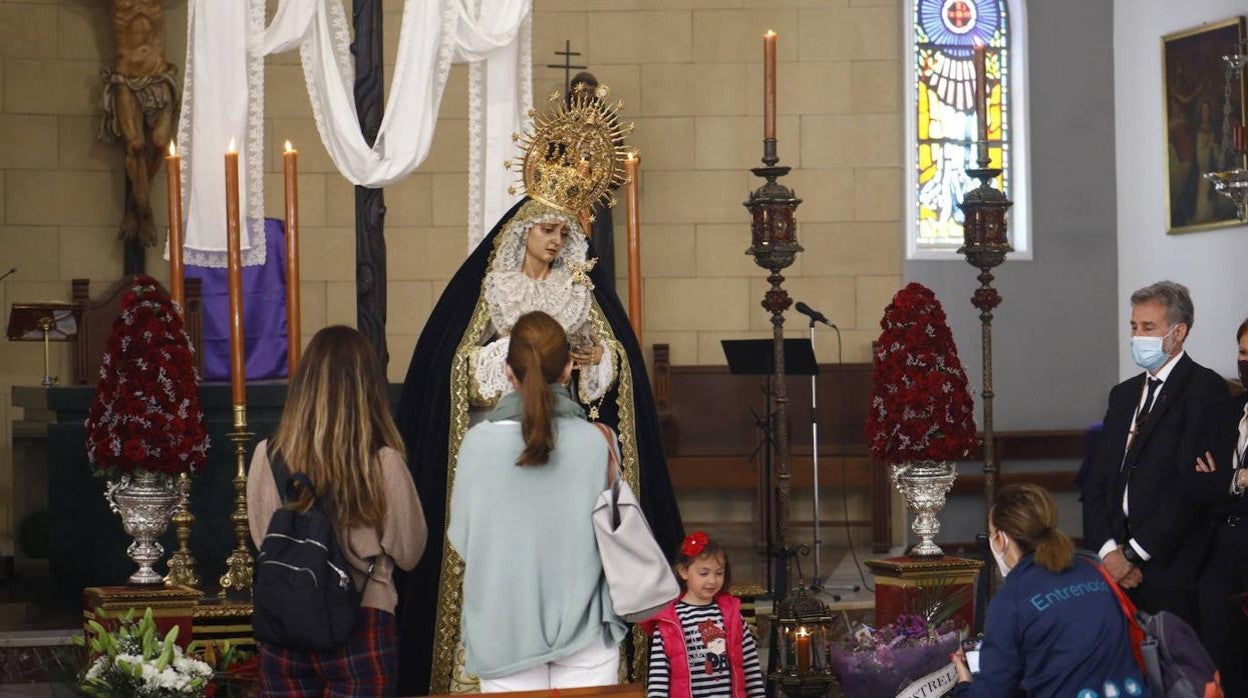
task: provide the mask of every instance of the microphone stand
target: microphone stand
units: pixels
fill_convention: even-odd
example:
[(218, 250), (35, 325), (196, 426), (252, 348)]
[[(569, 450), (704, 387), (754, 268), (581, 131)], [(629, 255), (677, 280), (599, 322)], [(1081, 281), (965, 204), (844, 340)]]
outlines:
[[(821, 560), (820, 556), (821, 540), (819, 496), (819, 466), (818, 429), (819, 415), (818, 408), (817, 373), (811, 376), (811, 420), (812, 442), (812, 476), (814, 572), (810, 588), (815, 591), (828, 591), (835, 602), (841, 600), (841, 596), (829, 590), (856, 592), (860, 590), (859, 585), (831, 585), (831, 577), (825, 581), (821, 579)], [(796, 306), (797, 311), (809, 317), (809, 336), (813, 353), (815, 343), (815, 326), (818, 321), (837, 331), (839, 344), (839, 329), (822, 314), (799, 302)], [(842, 438), (842, 451), (845, 442)], [(852, 541), (850, 541), (851, 550), (852, 554)]]
[[(821, 575), (820, 552), (821, 547), (820, 522), (819, 490), (818, 425), (819, 419), (817, 389), (817, 373), (810, 375), (811, 409), (812, 454), (813, 479), (812, 484), (813, 506), (813, 537), (814, 565), (811, 585), (812, 589), (818, 590), (822, 586)], [(811, 317), (809, 321), (809, 336), (813, 353), (815, 344), (815, 318)]]

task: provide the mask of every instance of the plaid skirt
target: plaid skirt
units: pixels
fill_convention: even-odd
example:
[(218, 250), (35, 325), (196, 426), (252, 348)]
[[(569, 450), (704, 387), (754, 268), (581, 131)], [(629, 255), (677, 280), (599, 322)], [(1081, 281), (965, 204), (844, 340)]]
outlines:
[(394, 614), (372, 608), (360, 607), (356, 616), (356, 627), (349, 641), (340, 648), (323, 651), (304, 651), (264, 646), (260, 649), (260, 680), (262, 696), (270, 697), (366, 697), (394, 695), (398, 665), (397, 626)]

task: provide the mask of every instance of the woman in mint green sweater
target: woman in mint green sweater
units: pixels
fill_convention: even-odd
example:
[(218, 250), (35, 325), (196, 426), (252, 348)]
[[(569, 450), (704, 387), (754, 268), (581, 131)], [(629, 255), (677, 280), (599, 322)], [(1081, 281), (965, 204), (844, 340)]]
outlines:
[(613, 613), (590, 518), (598, 494), (606, 488), (609, 443), (566, 392), (573, 362), (563, 326), (543, 312), (523, 314), (513, 326), (505, 370), (517, 390), (504, 396), (485, 421), (469, 429), (460, 446), (447, 533), (448, 542), (464, 561), (461, 640), (466, 652), (465, 668), (480, 678), (482, 692), (537, 690), (613, 684), (618, 681), (619, 643), (627, 631), (624, 622)]

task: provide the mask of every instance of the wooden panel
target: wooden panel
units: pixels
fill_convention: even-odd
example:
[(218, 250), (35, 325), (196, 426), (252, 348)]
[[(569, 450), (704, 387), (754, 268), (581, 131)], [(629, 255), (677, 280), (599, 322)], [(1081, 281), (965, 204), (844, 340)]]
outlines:
[[(727, 488), (763, 490), (761, 452), (767, 403), (767, 381), (764, 377), (732, 375), (726, 366), (672, 366), (667, 345), (655, 344), (654, 349), (654, 387), (672, 480), (677, 489)], [(877, 553), (891, 546), (891, 483), (886, 466), (870, 459), (865, 437), (865, 422), (871, 386), (871, 364), (822, 365), (818, 383), (820, 487), (840, 487), (844, 471), (846, 487), (870, 490), (872, 542)], [(996, 433), (996, 455), (1002, 466), (1000, 483), (1033, 482), (1056, 492), (1074, 491), (1074, 471), (1027, 472), (1024, 460), (1079, 460), (1085, 453), (1087, 438), (1084, 430), (1033, 430)], [(789, 397), (790, 469), (794, 488), (811, 487), (811, 378), (791, 375), (786, 381)], [(966, 495), (983, 492), (981, 448), (977, 447), (965, 461), (952, 493)], [(759, 511), (765, 507), (760, 493)]]
[[(751, 489), (758, 485), (757, 463), (748, 456), (668, 456), (668, 467), (674, 486), (678, 489), (722, 488), (727, 489)], [(872, 483), (872, 460), (862, 457), (850, 457), (845, 460), (844, 484), (849, 487), (870, 487)], [(810, 487), (814, 481), (811, 457), (790, 458), (791, 484), (794, 488)], [(841, 459), (820, 455), (820, 487), (838, 487), (842, 485)]]
[[(753, 453), (760, 443), (767, 410), (767, 381), (764, 377), (731, 375), (726, 366), (669, 366), (656, 363), (656, 399), (664, 419), (665, 443), (669, 455), (724, 455)], [(822, 365), (818, 380), (819, 414), (819, 444), (821, 452), (828, 453), (845, 443), (851, 455), (866, 454), (864, 426), (871, 376), (870, 364)], [(811, 453), (811, 394), (809, 377), (789, 376), (786, 382), (789, 397), (788, 420), (791, 454)]]

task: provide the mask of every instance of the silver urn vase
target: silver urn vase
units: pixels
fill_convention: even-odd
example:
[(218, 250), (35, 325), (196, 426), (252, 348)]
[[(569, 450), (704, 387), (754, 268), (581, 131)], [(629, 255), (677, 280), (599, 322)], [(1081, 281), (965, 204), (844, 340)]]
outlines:
[(947, 494), (956, 478), (956, 464), (952, 462), (925, 460), (891, 465), (891, 476), (895, 487), (904, 497), (911, 510), (916, 514), (911, 528), (920, 540), (907, 553), (912, 557), (938, 557), (944, 554), (941, 548), (933, 541), (941, 526), (937, 516), (945, 504)]
[(128, 584), (145, 585), (164, 584), (164, 578), (153, 569), (153, 565), (163, 559), (164, 549), (157, 539), (165, 532), (172, 514), (181, 497), (174, 478), (167, 475), (138, 471), (109, 482), (104, 495), (112, 510), (120, 515), (125, 532), (134, 539), (127, 549), (128, 556), (138, 565), (138, 570), (127, 579)]

